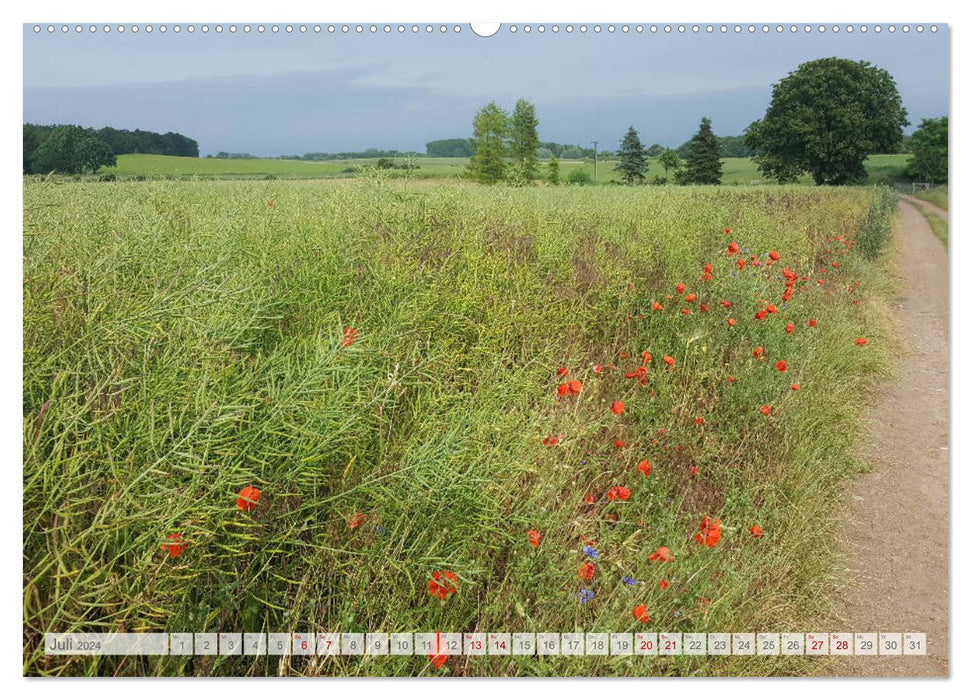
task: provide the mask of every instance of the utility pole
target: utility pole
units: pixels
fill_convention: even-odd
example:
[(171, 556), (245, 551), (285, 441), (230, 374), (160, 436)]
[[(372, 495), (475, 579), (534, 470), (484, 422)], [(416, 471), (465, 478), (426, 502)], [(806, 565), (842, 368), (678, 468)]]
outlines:
[(596, 182), (597, 176), (597, 146), (599, 142), (593, 139), (592, 143), (594, 148), (594, 177), (593, 175), (594, 182)]

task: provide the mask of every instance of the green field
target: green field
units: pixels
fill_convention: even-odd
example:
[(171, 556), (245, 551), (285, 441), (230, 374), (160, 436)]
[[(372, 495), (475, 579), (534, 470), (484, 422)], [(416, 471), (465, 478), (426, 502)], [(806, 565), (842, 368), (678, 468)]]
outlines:
[[(261, 179), (269, 177), (287, 179), (354, 178), (374, 167), (377, 159), (361, 159), (317, 162), (265, 159), (225, 159), (191, 158), (138, 154), (119, 155), (117, 167), (104, 169), (100, 172), (112, 172), (121, 180), (135, 177), (154, 178), (192, 178)], [(409, 174), (402, 170), (390, 171), (389, 176), (399, 178), (436, 179), (461, 177), (466, 167), (467, 160), (463, 158), (417, 158), (412, 162), (420, 167)], [(904, 154), (870, 156), (865, 165), (874, 183), (885, 183), (898, 179), (909, 156)], [(761, 182), (767, 185), (750, 158), (725, 158), (723, 162), (723, 185), (748, 185)], [(590, 161), (560, 161), (560, 176), (564, 181), (572, 170), (585, 170), (593, 179), (594, 163)], [(607, 183), (618, 179), (614, 161), (600, 161), (597, 165), (596, 182)], [(655, 159), (649, 161), (648, 180), (664, 175), (664, 170)], [(811, 178), (807, 174), (800, 180), (800, 184), (812, 184)], [(541, 174), (544, 178), (548, 172), (544, 162), (541, 166)], [(404, 159), (396, 159), (397, 163), (404, 163)]]
[[(888, 370), (893, 349), (888, 309), (893, 291), (882, 253), (895, 203), (887, 189), (791, 187), (519, 188), (361, 179), (348, 181), (32, 183), (24, 184), (23, 345), (24, 673), (31, 675), (771, 675), (821, 672), (826, 661), (810, 657), (451, 657), (436, 670), (426, 657), (45, 657), (44, 631), (739, 631), (808, 629), (827, 615), (834, 572), (832, 523), (846, 479), (860, 469), (856, 449), (869, 380)], [(428, 592), (435, 571), (454, 571), (458, 589), (443, 601)], [(322, 169), (336, 166), (259, 160), (260, 167)], [(261, 491), (254, 508), (236, 498), (248, 485)], [(702, 529), (702, 518), (718, 518), (720, 539)], [(238, 162), (192, 160), (193, 165), (241, 167)], [(651, 561), (660, 547), (669, 547), (673, 561)], [(790, 299), (784, 300), (788, 270), (795, 275)], [(643, 604), (651, 620), (633, 618)]]

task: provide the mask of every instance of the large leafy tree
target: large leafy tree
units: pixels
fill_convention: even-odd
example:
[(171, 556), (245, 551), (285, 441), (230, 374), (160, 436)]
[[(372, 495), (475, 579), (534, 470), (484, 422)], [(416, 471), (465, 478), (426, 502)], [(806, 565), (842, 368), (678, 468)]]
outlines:
[(895, 152), (903, 136), (902, 129), (908, 122), (895, 82), (888, 72), (867, 62), (836, 58), (825, 58), (804, 63), (774, 86), (771, 103), (763, 119), (752, 124), (746, 132), (747, 141), (756, 153), (755, 159), (764, 175), (782, 182), (794, 182), (803, 171), (811, 173), (816, 183), (838, 185), (865, 180), (864, 161), (869, 154)]
[(527, 182), (533, 181), (537, 175), (538, 167), (538, 159), (537, 154), (540, 144), (537, 130), (538, 120), (535, 115), (535, 109), (533, 104), (521, 98), (516, 104), (512, 116), (510, 127), (510, 153), (515, 164), (517, 179)]
[(948, 182), (948, 116), (936, 119), (924, 119), (912, 135), (910, 141), (913, 156), (908, 162), (908, 173), (918, 180), (936, 183)]
[(617, 154), (617, 164), (614, 169), (619, 172), (626, 183), (630, 184), (643, 181), (648, 168), (647, 155), (636, 131), (632, 125), (624, 136)]
[(664, 168), (666, 178), (668, 175), (669, 171), (678, 171), (682, 164), (681, 159), (676, 151), (668, 148), (663, 148), (657, 156), (659, 164)]
[(117, 163), (109, 145), (100, 139), (92, 136), (86, 136), (77, 142), (74, 153), (74, 165), (78, 173), (90, 172), (94, 173), (102, 166), (113, 166)]
[(689, 140), (684, 170), (679, 172), (679, 181), (683, 184), (719, 184), (721, 179), (722, 171), (719, 140), (712, 131), (711, 120), (705, 116), (701, 121), (698, 132)]
[(67, 174), (74, 174), (86, 172), (95, 172), (99, 167), (116, 165), (116, 160), (110, 146), (101, 139), (93, 135), (91, 131), (77, 126), (65, 125), (54, 128), (32, 154), (29, 164), (32, 172), (39, 173), (57, 172)]
[(504, 179), (506, 168), (507, 145), (506, 141), (509, 127), (507, 114), (494, 102), (490, 102), (478, 111), (474, 119), (473, 127), (472, 148), (473, 152), (468, 165), (470, 174), (478, 181), (484, 183), (494, 183)]

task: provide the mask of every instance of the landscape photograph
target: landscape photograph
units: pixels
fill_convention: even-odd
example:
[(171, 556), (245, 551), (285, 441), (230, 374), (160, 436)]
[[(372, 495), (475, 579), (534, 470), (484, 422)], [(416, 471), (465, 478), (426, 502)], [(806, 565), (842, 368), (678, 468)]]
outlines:
[(948, 203), (949, 29), (947, 24), (761, 24), (541, 23), (515, 24), (139, 23), (23, 24), (22, 305), (22, 674), (31, 677), (948, 677)]

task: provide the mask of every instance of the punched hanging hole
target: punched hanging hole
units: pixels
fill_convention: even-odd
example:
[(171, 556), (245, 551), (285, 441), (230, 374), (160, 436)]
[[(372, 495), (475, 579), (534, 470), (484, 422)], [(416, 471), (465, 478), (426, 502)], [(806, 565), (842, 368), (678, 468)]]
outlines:
[(477, 36), (485, 38), (491, 37), (497, 33), (501, 27), (501, 23), (471, 23), (470, 28)]

